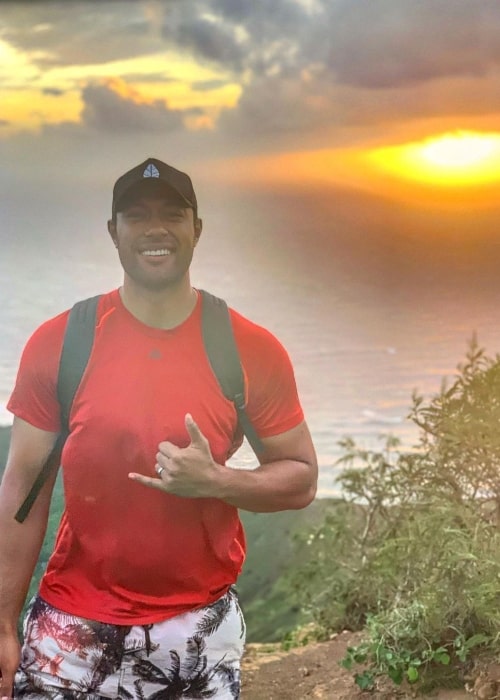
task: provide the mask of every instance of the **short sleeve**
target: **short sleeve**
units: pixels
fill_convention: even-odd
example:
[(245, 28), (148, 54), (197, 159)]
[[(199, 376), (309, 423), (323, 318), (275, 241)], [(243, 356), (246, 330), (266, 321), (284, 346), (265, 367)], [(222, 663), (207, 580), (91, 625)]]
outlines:
[(65, 312), (45, 323), (37, 329), (29, 339), (22, 354), (14, 388), (7, 405), (7, 409), (16, 416), (24, 420), (37, 428), (51, 432), (60, 432), (60, 410), (57, 398), (57, 376), (64, 332), (68, 312)]
[(295, 427), (305, 419), (299, 398), (292, 364), (286, 349), (274, 335), (265, 329), (232, 312), (234, 330), (247, 384), (247, 413), (259, 436), (263, 438), (278, 435)]

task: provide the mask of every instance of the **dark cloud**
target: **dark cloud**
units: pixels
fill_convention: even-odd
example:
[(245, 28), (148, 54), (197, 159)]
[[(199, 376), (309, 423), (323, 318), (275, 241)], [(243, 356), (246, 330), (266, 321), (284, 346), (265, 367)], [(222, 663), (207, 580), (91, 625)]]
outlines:
[(244, 0), (207, 0), (211, 12), (218, 16), (220, 20), (232, 22), (238, 26), (242, 26), (257, 43), (260, 39), (266, 42), (289, 36), (291, 31), (298, 38), (310, 16), (302, 5), (294, 0), (274, 0), (271, 6), (268, 0), (255, 0), (251, 2)]
[(82, 113), (82, 120), (85, 125), (101, 131), (124, 132), (130, 132), (134, 131), (151, 132), (170, 131), (181, 128), (183, 123), (183, 115), (181, 111), (168, 109), (164, 102), (158, 100), (152, 103), (142, 103), (131, 97), (123, 96), (114, 90), (109, 85), (92, 83), (86, 86), (82, 91), (84, 106)]
[[(127, 0), (95, 2), (72, 2), (68, 13), (68, 2), (6, 3), (10, 9), (4, 17), (4, 38), (32, 51), (48, 51), (43, 60), (62, 64), (93, 63), (169, 51), (220, 67), (243, 87), (237, 107), (224, 110), (217, 125), (219, 133), (252, 136), (296, 132), (304, 135), (319, 128), (388, 123), (447, 114), (471, 114), (499, 110), (495, 93), (500, 73), (500, 3), (496, 0), (316, 0), (308, 4), (299, 0), (210, 0), (182, 0), (135, 2)], [(182, 113), (167, 109), (163, 103), (145, 104), (102, 85), (91, 85), (83, 90), (85, 124), (102, 129), (174, 129), (182, 125)], [(191, 85), (196, 90), (212, 90), (226, 84), (224, 80), (195, 81)], [(166, 80), (159, 65), (153, 80)]]
[(324, 67), (324, 73), (321, 78), (358, 87), (395, 88), (445, 77), (481, 75), (500, 63), (500, 4), (495, 0), (382, 0), (316, 0), (316, 11), (309, 11), (297, 0), (273, 0), (272, 7), (267, 0), (207, 0), (197, 3), (188, 1), (170, 4), (179, 15), (172, 11), (165, 14), (165, 37), (181, 49), (188, 48), (199, 57), (216, 61), (237, 72), (250, 72), (251, 76), (274, 75), (292, 75), (312, 65)]
[(238, 12), (231, 14), (228, 7), (230, 0), (211, 0), (211, 10), (226, 9), (231, 17), (238, 17), (248, 34), (248, 45), (253, 49), (247, 54), (245, 67), (253, 78), (246, 81), (237, 109), (225, 112), (219, 125), (230, 132), (259, 134), (265, 131), (278, 134), (281, 130), (302, 133), (321, 128), (337, 128), (389, 124), (398, 119), (407, 121), (451, 114), (472, 115), (499, 109), (499, 98), (495, 97), (500, 71), (500, 3), (488, 1), (450, 0), (323, 0), (317, 11), (306, 17), (286, 0), (278, 0), (267, 14), (267, 26), (260, 24), (261, 6), (244, 9), (240, 2)]
[(143, 3), (132, 0), (104, 0), (97, 2), (86, 0), (77, 1), (58, 0), (49, 2), (2, 2), (2, 38), (21, 50), (35, 52), (32, 57), (40, 67), (76, 64), (82, 65), (128, 58), (158, 51), (158, 44), (151, 38), (151, 25), (143, 10)]
[[(297, 68), (304, 61), (300, 56), (301, 33), (307, 28), (308, 15), (296, 0), (274, 0), (271, 8), (266, 0), (260, 0), (250, 3), (243, 0), (206, 0), (198, 6), (198, 12), (187, 17), (183, 16), (180, 22), (172, 22), (169, 16), (164, 35), (181, 48), (187, 46), (200, 58), (218, 61), (226, 67), (239, 74), (248, 73), (258, 75), (284, 70), (288, 67)], [(207, 14), (211, 20), (206, 19)]]
[(65, 94), (65, 91), (58, 88), (48, 87), (42, 89), (42, 93), (46, 95), (53, 96), (61, 96)]
[(209, 91), (217, 89), (222, 87), (227, 84), (227, 81), (222, 79), (212, 79), (214, 80), (194, 81), (191, 86), (196, 90), (203, 91)]
[(220, 118), (219, 128), (223, 131), (235, 132), (239, 134), (266, 132), (300, 131), (311, 128), (332, 117), (329, 109), (325, 110), (328, 104), (323, 93), (316, 94), (316, 87), (312, 83), (308, 85), (299, 79), (287, 79), (280, 76), (255, 79), (242, 94), (236, 110), (226, 110)]
[(10, 122), (7, 120), (0, 118), (0, 127), (2, 127), (9, 126), (11, 122)]
[(145, 84), (152, 83), (156, 84), (161, 83), (165, 85), (178, 82), (178, 78), (165, 75), (165, 70), (158, 70), (158, 72), (151, 72), (146, 74), (138, 72), (131, 71), (127, 73), (127, 81), (132, 82), (130, 83), (136, 82)]
[(184, 110), (183, 114), (191, 116), (201, 116), (205, 115), (205, 110), (199, 107), (194, 107)]
[[(163, 35), (168, 42), (192, 53), (200, 60), (216, 62), (242, 78), (243, 91), (236, 109), (226, 110), (220, 119), (219, 128), (240, 134), (287, 131), (305, 132), (326, 124), (336, 125), (369, 123), (375, 113), (390, 123), (396, 114), (403, 118), (424, 117), (457, 109), (458, 99), (454, 93), (448, 101), (437, 96), (434, 86), (447, 79), (456, 81), (493, 76), (500, 68), (500, 3), (493, 1), (447, 0), (318, 0), (309, 7), (297, 0), (274, 0), (272, 6), (263, 0), (202, 0), (197, 3), (172, 3), (170, 12), (165, 15)], [(483, 109), (485, 100), (481, 97), (475, 105), (462, 98), (461, 112), (470, 113)], [(481, 88), (487, 96), (487, 86), (482, 84)], [(384, 104), (390, 110), (384, 115)], [(494, 109), (492, 92), (489, 98)]]
[(375, 88), (398, 87), (448, 76), (482, 75), (500, 64), (500, 2), (492, 0), (316, 0), (311, 11), (298, 0), (244, 0), (182, 0), (139, 2), (131, 0), (114, 0), (68, 2), (59, 0), (55, 2), (2, 2), (3, 38), (22, 49), (40, 52), (37, 59), (40, 65), (103, 62), (174, 49), (220, 64), (238, 74), (263, 75), (299, 71), (313, 64), (323, 66), (325, 79), (354, 86)]
[(326, 27), (322, 42), (328, 44), (325, 68), (329, 71), (332, 80), (358, 87), (379, 88), (397, 88), (444, 77), (483, 75), (494, 66), (500, 65), (500, 44), (497, 39), (500, 31), (500, 4), (467, 0), (379, 0), (375, 3), (370, 0), (342, 0), (329, 5), (328, 33)]
[(165, 26), (164, 33), (165, 38), (174, 42), (185, 49), (189, 48), (192, 52), (206, 60), (213, 61), (230, 67), (234, 70), (241, 70), (244, 64), (245, 48), (243, 42), (239, 40), (233, 27), (206, 19), (202, 17), (198, 17), (188, 22), (182, 22), (174, 29), (169, 25)]
[[(247, 21), (251, 21), (261, 9), (263, 4), (262, 0), (254, 0), (254, 2), (250, 3), (246, 0), (214, 0), (211, 5), (213, 10), (217, 12), (222, 16), (234, 22), (243, 23)], [(267, 2), (267, 10), (269, 13), (269, 5)]]

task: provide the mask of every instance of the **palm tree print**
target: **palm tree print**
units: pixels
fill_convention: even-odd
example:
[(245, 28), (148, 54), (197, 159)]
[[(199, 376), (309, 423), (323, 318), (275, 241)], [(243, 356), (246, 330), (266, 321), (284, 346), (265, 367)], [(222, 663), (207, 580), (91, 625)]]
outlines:
[(203, 617), (197, 625), (197, 631), (203, 638), (214, 634), (227, 617), (231, 610), (231, 606), (234, 604), (238, 612), (240, 623), (240, 639), (243, 639), (245, 632), (245, 625), (242, 613), (237, 602), (237, 596), (235, 588), (230, 588), (227, 594), (205, 609), (206, 611)]
[[(148, 659), (140, 659), (134, 664), (133, 671), (138, 677), (134, 684), (136, 688), (138, 700), (195, 700), (214, 697), (221, 685), (229, 690), (234, 699), (239, 698), (240, 686), (240, 670), (232, 664), (224, 662), (224, 657), (214, 666), (208, 669), (208, 658), (205, 653), (206, 645), (205, 639), (213, 635), (227, 618), (237, 598), (235, 591), (231, 590), (227, 594), (206, 609), (203, 616), (196, 626), (197, 634), (187, 639), (185, 658), (182, 664), (176, 650), (169, 650), (171, 666), (165, 671), (157, 667)], [(236, 605), (240, 621), (240, 638), (244, 637), (245, 627), (240, 608)], [(160, 689), (147, 696), (144, 689), (148, 685), (159, 685)]]
[[(242, 648), (245, 630), (244, 621), (237, 602), (236, 592), (231, 591), (208, 607), (196, 612), (192, 622), (191, 635), (182, 643), (166, 649), (157, 633), (153, 642), (150, 637), (151, 624), (134, 627), (134, 633), (128, 636), (133, 627), (112, 625), (75, 617), (53, 608), (39, 598), (35, 600), (26, 629), (26, 636), (21, 669), (16, 684), (16, 697), (31, 700), (89, 700), (100, 697), (99, 692), (105, 681), (127, 677), (126, 687), (117, 684), (117, 697), (124, 700), (201, 700), (214, 697), (223, 689), (237, 700), (240, 692), (240, 677), (238, 648)], [(227, 642), (227, 653), (214, 658), (214, 649), (223, 649)], [(238, 619), (239, 615), (241, 644), (236, 644), (238, 633)], [(137, 638), (142, 626), (142, 642)], [(120, 671), (125, 668), (129, 669), (124, 677)], [(227, 629), (220, 628), (227, 621)], [(215, 635), (212, 645), (210, 639)]]
[(106, 678), (118, 669), (122, 661), (124, 639), (130, 630), (130, 626), (119, 626), (78, 618), (53, 608), (39, 597), (37, 597), (31, 610), (28, 642), (33, 647), (38, 668), (49, 671), (53, 676), (58, 676), (58, 668), (64, 659), (64, 654), (57, 654), (52, 658), (42, 656), (34, 643), (46, 637), (56, 640), (61, 652), (76, 653), (78, 657), (89, 661), (91, 673), (83, 690), (95, 692)]
[(227, 616), (230, 610), (232, 601), (229, 595), (226, 595), (207, 608), (203, 618), (197, 623), (197, 630), (201, 636), (206, 637), (211, 635), (217, 631)]
[(96, 646), (97, 641), (95, 632), (92, 628), (89, 620), (89, 625), (81, 624), (86, 622), (79, 618), (77, 625), (73, 616), (53, 608), (38, 596), (30, 611), (30, 624), (28, 634), (29, 641), (36, 642), (48, 636), (58, 640), (58, 645), (62, 651), (71, 652), (76, 652), (81, 658), (85, 658)]
[[(195, 700), (214, 697), (218, 690), (217, 686), (210, 687), (212, 681), (217, 673), (218, 665), (207, 671), (208, 659), (203, 653), (206, 645), (200, 637), (196, 636), (187, 640), (186, 661), (181, 663), (178, 652), (170, 650), (171, 667), (164, 672), (147, 660), (140, 660), (134, 666), (134, 672), (139, 678), (135, 683), (136, 688), (146, 700), (178, 700), (191, 699)], [(164, 687), (147, 696), (144, 695), (143, 688), (146, 683), (157, 685)]]

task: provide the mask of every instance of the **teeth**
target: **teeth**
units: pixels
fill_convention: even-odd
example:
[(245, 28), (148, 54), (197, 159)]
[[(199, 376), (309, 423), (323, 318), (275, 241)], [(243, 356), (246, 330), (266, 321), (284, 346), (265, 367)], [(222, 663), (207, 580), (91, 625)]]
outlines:
[(170, 255), (170, 250), (166, 249), (162, 249), (160, 250), (150, 250), (144, 251), (143, 250), (142, 255), (149, 256), (157, 256)]

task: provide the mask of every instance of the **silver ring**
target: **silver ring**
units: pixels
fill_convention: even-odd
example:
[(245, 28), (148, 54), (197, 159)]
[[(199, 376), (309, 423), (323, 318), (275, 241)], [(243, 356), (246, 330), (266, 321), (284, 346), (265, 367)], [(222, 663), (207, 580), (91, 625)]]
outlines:
[(163, 472), (164, 470), (165, 472), (165, 468), (160, 465), (157, 465), (155, 468), (155, 470), (160, 479)]

